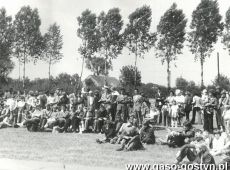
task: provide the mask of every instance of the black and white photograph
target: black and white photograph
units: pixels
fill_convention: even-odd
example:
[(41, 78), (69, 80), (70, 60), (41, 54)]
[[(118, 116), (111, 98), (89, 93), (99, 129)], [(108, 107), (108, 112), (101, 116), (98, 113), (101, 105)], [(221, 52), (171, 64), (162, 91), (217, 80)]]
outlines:
[(225, 0), (0, 0), (0, 170), (230, 170), (230, 0)]

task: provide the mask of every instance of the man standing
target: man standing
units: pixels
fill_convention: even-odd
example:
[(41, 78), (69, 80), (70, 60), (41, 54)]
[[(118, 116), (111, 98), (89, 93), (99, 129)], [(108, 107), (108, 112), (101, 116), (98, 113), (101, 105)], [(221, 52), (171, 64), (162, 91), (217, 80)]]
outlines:
[(134, 90), (133, 103), (133, 107), (136, 120), (137, 118), (137, 122), (140, 128), (141, 125), (142, 123), (143, 118), (142, 120), (141, 108), (142, 106), (143, 98), (139, 93), (138, 89), (136, 89)]
[(100, 100), (98, 101), (101, 102), (103, 104), (106, 110), (108, 115), (109, 115), (110, 119), (111, 120), (112, 120), (111, 105), (112, 96), (110, 92), (110, 90), (108, 86), (104, 86), (104, 93), (102, 95)]
[(221, 129), (223, 131), (225, 129), (224, 125), (223, 116), (222, 118), (223, 113), (227, 111), (230, 107), (230, 100), (228, 96), (227, 97), (226, 92), (224, 89), (221, 93), (221, 97), (219, 98), (218, 107), (216, 114), (216, 118), (218, 129)]
[(161, 110), (163, 105), (164, 105), (164, 98), (159, 88), (158, 87), (157, 92), (155, 96), (156, 103), (155, 104), (156, 108), (158, 109), (160, 114), (159, 113), (158, 122), (160, 125), (162, 122), (162, 114)]

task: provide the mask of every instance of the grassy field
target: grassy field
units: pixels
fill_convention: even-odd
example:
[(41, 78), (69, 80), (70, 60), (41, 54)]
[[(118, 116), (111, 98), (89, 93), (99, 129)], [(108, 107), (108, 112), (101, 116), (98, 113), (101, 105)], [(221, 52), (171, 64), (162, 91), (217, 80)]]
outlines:
[[(29, 132), (23, 128), (16, 129), (10, 128), (5, 129), (0, 129), (0, 158), (6, 158), (26, 160), (35, 160), (44, 161), (59, 162), (71, 164), (78, 164), (90, 166), (107, 167), (114, 167), (123, 168), (126, 164), (131, 163), (147, 163), (151, 164), (156, 163), (171, 163), (175, 162), (175, 155), (179, 149), (173, 149), (166, 146), (154, 145), (149, 145), (144, 147), (147, 149), (140, 151), (126, 152), (120, 151), (122, 152), (115, 151), (120, 145), (104, 144), (98, 144), (94, 141), (98, 138), (102, 138), (104, 135), (96, 134), (55, 134), (44, 132), (43, 133), (37, 132)], [(165, 130), (156, 131), (156, 137), (163, 137), (167, 134)]]

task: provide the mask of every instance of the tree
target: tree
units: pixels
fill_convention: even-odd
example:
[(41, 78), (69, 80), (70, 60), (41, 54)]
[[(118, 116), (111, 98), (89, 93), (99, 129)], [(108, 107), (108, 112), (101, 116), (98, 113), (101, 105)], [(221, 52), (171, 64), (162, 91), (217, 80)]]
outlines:
[(176, 79), (176, 88), (180, 89), (184, 91), (186, 90), (189, 83), (187, 80), (181, 77), (180, 77)]
[[(143, 57), (146, 51), (148, 51), (154, 44), (156, 40), (156, 35), (152, 33), (150, 33), (151, 19), (152, 12), (150, 7), (148, 6), (144, 6), (140, 8), (137, 8), (134, 12), (129, 15), (129, 23), (128, 23), (124, 33), (125, 41), (126, 41), (126, 45), (130, 52), (135, 54), (135, 69), (137, 72), (137, 58), (140, 57), (144, 58)], [(135, 73), (134, 77), (135, 79), (134, 84), (136, 87), (137, 83), (137, 73)]]
[(228, 77), (222, 74), (221, 73), (218, 80), (218, 76), (216, 76), (213, 82), (213, 84), (215, 87), (218, 86), (222, 89), (229, 90), (230, 90), (230, 81)]
[(127, 90), (132, 91), (137, 87), (135, 86), (140, 86), (141, 84), (141, 72), (138, 70), (136, 70), (137, 68), (133, 66), (129, 65), (131, 66), (123, 66), (121, 70), (120, 69), (121, 74), (119, 78), (120, 81), (122, 86), (126, 88)]
[(171, 82), (171, 77), (170, 64), (171, 62), (176, 60), (177, 59), (177, 55), (182, 53), (181, 50), (182, 50), (184, 46), (183, 44), (185, 40), (185, 29), (187, 21), (184, 14), (182, 10), (177, 9), (177, 6), (174, 2), (173, 4), (164, 14), (161, 18), (159, 23), (157, 27), (158, 39), (157, 46), (156, 44), (157, 54), (156, 52), (157, 57), (161, 58), (162, 64), (167, 63), (167, 80), (168, 88), (170, 88)]
[(81, 72), (80, 79), (82, 78), (84, 62), (85, 62), (85, 59), (89, 59), (94, 56), (99, 47), (99, 43), (98, 32), (96, 28), (97, 23), (96, 22), (96, 15), (89, 10), (88, 9), (84, 11), (83, 10), (82, 15), (77, 18), (79, 27), (77, 31), (78, 37), (81, 38), (82, 42), (82, 43), (78, 50), (80, 54), (81, 54), (83, 59), (82, 62), (82, 67)]
[(14, 31), (12, 23), (12, 18), (11, 16), (7, 16), (6, 11), (4, 8), (1, 8), (0, 11), (0, 76), (1, 80), (4, 80), (12, 70), (14, 66), (14, 64), (11, 60), (10, 56), (12, 52), (13, 43), (14, 35)]
[(223, 28), (223, 24), (221, 21), (222, 18), (219, 12), (218, 2), (215, 0), (202, 0), (201, 2), (193, 12), (192, 17), (192, 21), (190, 26), (191, 30), (189, 33), (189, 36), (188, 41), (190, 42), (189, 46), (192, 53), (195, 54), (195, 61), (200, 60), (201, 68), (201, 87), (205, 86), (204, 85), (203, 78), (203, 66), (206, 58), (210, 56), (210, 55), (213, 50), (213, 44), (217, 42), (219, 34), (220, 35), (221, 35)]
[(32, 60), (35, 62), (39, 57), (41, 54), (43, 45), (42, 42), (43, 42), (42, 37), (40, 31), (40, 27), (41, 23), (37, 9), (31, 9), (30, 6), (25, 6), (20, 9), (20, 10), (16, 15), (14, 20), (15, 34), (14, 53), (21, 63), (23, 63), (23, 86), (25, 89), (25, 67), (26, 63), (31, 61)]
[(77, 84), (81, 84), (79, 75), (77, 74), (72, 75), (72, 76), (66, 73), (61, 73), (54, 79), (56, 80), (54, 80), (57, 87), (62, 88), (63, 88), (64, 91), (68, 93), (74, 92), (76, 90), (75, 88)]
[(43, 53), (44, 51), (44, 55), (43, 60), (45, 60), (49, 65), (49, 70), (48, 75), (49, 73), (49, 78), (50, 80), (51, 72), (50, 74), (51, 66), (59, 61), (63, 58), (63, 54), (59, 51), (63, 48), (62, 47), (63, 44), (62, 37), (60, 29), (60, 26), (59, 26), (55, 23), (52, 25), (49, 26), (47, 34), (46, 32), (44, 36), (45, 47)]
[[(105, 58), (101, 57), (93, 57), (91, 58), (86, 60), (86, 67), (90, 70), (96, 75), (98, 76), (101, 75), (108, 75), (108, 70), (111, 70), (112, 69), (112, 65), (111, 61), (106, 60), (108, 61), (106, 61)], [(107, 69), (106, 68), (107, 72), (105, 72), (105, 66)], [(106, 64), (104, 63), (106, 62)]]
[(230, 55), (230, 8), (229, 8), (226, 13), (225, 23), (224, 27), (225, 25), (225, 30), (223, 34), (223, 38), (222, 41), (225, 46), (228, 50), (228, 51)]
[(122, 17), (120, 14), (120, 10), (117, 8), (113, 8), (108, 11), (107, 14), (103, 12), (102, 11), (98, 17), (98, 21), (97, 25), (99, 33), (100, 45), (98, 52), (100, 56), (104, 56), (105, 60), (105, 71), (104, 71), (106, 76), (107, 74), (107, 70), (112, 67), (108, 67), (107, 63), (111, 63), (111, 59), (116, 59), (121, 52), (123, 48), (124, 44), (123, 36), (121, 33), (122, 28), (123, 24)]

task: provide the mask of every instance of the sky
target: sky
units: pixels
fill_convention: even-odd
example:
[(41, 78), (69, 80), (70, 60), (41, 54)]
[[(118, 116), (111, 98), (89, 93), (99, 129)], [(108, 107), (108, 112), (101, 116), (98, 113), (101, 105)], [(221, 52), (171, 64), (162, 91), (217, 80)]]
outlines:
[[(146, 5), (150, 6), (152, 10), (152, 17), (151, 32), (155, 32), (161, 17), (164, 13), (174, 2), (177, 3), (179, 9), (182, 9), (188, 21), (187, 26), (188, 27), (191, 21), (192, 12), (200, 2), (200, 0), (0, 0), (0, 7), (4, 7), (6, 10), (8, 15), (12, 15), (13, 19), (22, 6), (30, 6), (38, 9), (41, 20), (41, 31), (43, 35), (46, 32), (49, 26), (55, 22), (60, 26), (63, 37), (63, 47), (62, 52), (64, 56), (61, 61), (51, 67), (51, 75), (56, 76), (60, 73), (65, 72), (69, 74), (80, 74), (81, 70), (82, 59), (78, 51), (81, 41), (77, 36), (77, 31), (78, 27), (77, 18), (84, 10), (89, 9), (98, 15), (102, 11), (106, 12), (110, 9), (116, 7), (120, 8), (124, 23), (124, 27), (127, 23), (129, 14), (133, 12), (137, 8)], [(154, 83), (167, 86), (167, 78), (166, 65), (162, 65), (160, 59), (155, 57), (155, 52), (153, 48), (149, 52), (144, 55), (144, 59), (139, 58), (137, 62), (137, 67), (141, 72), (142, 78), (142, 82), (147, 83)], [(183, 50), (183, 54), (178, 55), (178, 59), (176, 62), (171, 64), (171, 85), (174, 86), (176, 77), (182, 77), (188, 80), (193, 80), (196, 84), (200, 84), (200, 63), (194, 61), (194, 55), (189, 50), (186, 44)], [(220, 73), (230, 77), (230, 56), (219, 39), (210, 57), (206, 61), (204, 65), (204, 81), (205, 85), (210, 84), (217, 74), (217, 51), (220, 55)], [(134, 55), (124, 48), (122, 53), (117, 59), (113, 60), (113, 69), (108, 75), (119, 78), (121, 67), (127, 65), (134, 65)], [(48, 64), (41, 62), (35, 64), (31, 63), (26, 64), (26, 76), (31, 79), (38, 78), (48, 78)], [(230, 0), (219, 0), (219, 8), (224, 21), (226, 12), (230, 6)], [(15, 67), (9, 77), (15, 78), (19, 78), (19, 65), (16, 59), (15, 62)], [(83, 78), (85, 78), (92, 73), (84, 67)], [(22, 65), (20, 68), (22, 75)]]

